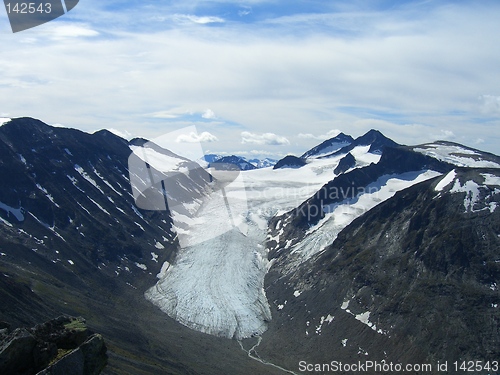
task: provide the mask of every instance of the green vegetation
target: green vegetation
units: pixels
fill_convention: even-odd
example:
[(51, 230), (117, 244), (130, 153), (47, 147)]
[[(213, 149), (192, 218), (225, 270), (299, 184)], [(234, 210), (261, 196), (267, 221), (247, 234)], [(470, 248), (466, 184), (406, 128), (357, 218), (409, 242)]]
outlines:
[(71, 322), (64, 325), (65, 329), (80, 331), (83, 331), (87, 329), (86, 325), (84, 321), (79, 319), (75, 319), (71, 321)]

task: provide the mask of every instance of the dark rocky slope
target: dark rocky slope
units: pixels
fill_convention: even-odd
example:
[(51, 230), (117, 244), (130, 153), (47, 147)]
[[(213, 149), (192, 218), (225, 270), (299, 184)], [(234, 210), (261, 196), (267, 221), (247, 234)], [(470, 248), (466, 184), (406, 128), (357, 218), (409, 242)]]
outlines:
[(274, 170), (278, 169), (287, 168), (299, 168), (307, 164), (306, 163), (302, 158), (301, 158), (291, 155), (287, 155), (287, 156), (280, 160), (275, 164), (273, 168)]
[(107, 363), (106, 348), (103, 338), (100, 334), (90, 333), (83, 318), (75, 318), (63, 316), (55, 319), (28, 329), (24, 328), (18, 328), (9, 333), (6, 328), (0, 335), (0, 370), (1, 374), (38, 375), (52, 374), (99, 375)]
[[(145, 211), (137, 208), (131, 193), (128, 165), (128, 159), (131, 153), (128, 142), (105, 130), (89, 134), (77, 130), (52, 127), (32, 118), (19, 118), (0, 126), (0, 288), (0, 321), (8, 322), (12, 329), (34, 325), (61, 315), (84, 316), (90, 329), (103, 335), (108, 349), (109, 362), (104, 374), (230, 374), (266, 373), (273, 374), (278, 372), (249, 358), (237, 342), (213, 337), (190, 330), (171, 319), (144, 298), (144, 291), (154, 285), (164, 260), (173, 260), (178, 246), (168, 211)], [(187, 188), (197, 188), (195, 180), (178, 180)]]
[(354, 142), (354, 139), (349, 135), (343, 134), (345, 133), (341, 133), (334, 137), (324, 141), (320, 145), (316, 146), (304, 153), (300, 158), (305, 159), (312, 157), (317, 157), (324, 156), (332, 154), (341, 149), (348, 146)]
[(337, 175), (341, 174), (352, 168), (356, 165), (356, 159), (350, 152), (340, 160), (338, 166), (334, 169), (334, 173)]
[[(455, 180), (441, 191), (434, 190), (441, 177), (421, 183), (402, 191), (357, 219), (345, 228), (326, 251), (305, 263), (294, 273), (282, 274), (279, 259), (266, 277), (267, 295), (274, 306), (273, 323), (259, 348), (260, 354), (291, 369), (298, 369), (298, 359), (320, 364), (334, 360), (351, 363), (361, 360), (385, 360), (397, 363), (438, 363), (469, 360), (496, 361), (500, 356), (500, 299), (498, 291), (500, 280), (500, 205), (500, 186), (485, 183), (484, 174), (500, 176), (499, 169), (459, 169)], [(479, 199), (471, 203), (469, 192), (453, 191), (454, 186), (464, 185), (472, 180), (478, 185)], [(448, 373), (456, 373), (450, 367)]]

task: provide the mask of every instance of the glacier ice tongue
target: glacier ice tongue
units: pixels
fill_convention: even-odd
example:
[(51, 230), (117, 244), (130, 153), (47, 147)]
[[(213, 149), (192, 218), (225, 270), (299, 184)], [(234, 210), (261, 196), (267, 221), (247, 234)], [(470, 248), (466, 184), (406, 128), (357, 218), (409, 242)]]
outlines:
[(258, 254), (260, 250), (252, 239), (245, 236), (239, 230), (234, 229), (219, 236), (183, 249), (174, 266), (169, 268), (158, 283), (146, 292), (146, 298), (158, 306), (171, 317), (191, 328), (206, 333), (222, 337), (239, 339), (262, 333), (266, 330), (266, 321), (271, 320), (271, 314), (263, 286), (267, 260)]

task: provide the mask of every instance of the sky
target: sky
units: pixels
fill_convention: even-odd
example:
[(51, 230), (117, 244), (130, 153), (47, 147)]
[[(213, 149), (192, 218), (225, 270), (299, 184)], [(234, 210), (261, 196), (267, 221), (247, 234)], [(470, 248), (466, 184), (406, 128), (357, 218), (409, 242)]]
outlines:
[(287, 154), (300, 154), (341, 131), (356, 138), (374, 127), (398, 143), (413, 145), (438, 140), (446, 140), (500, 154), (500, 2), (496, 1), (439, 1), (331, 0), (165, 1), (81, 0), (74, 9), (56, 20), (19, 33), (12, 33), (5, 10), (0, 9), (0, 117), (35, 117), (49, 124), (92, 132), (105, 128), (127, 137), (155, 138), (194, 124), (199, 132), (180, 138), (182, 142), (201, 142), (204, 152), (236, 154), (248, 157), (281, 157)]

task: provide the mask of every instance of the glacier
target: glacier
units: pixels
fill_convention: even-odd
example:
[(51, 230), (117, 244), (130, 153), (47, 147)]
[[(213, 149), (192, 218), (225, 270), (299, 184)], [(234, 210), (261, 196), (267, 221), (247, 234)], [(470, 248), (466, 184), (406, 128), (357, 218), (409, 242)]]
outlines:
[(185, 220), (180, 232), (183, 237), (182, 245), (174, 262), (164, 264), (157, 283), (145, 292), (145, 297), (160, 308), (165, 313), (182, 324), (198, 331), (222, 337), (240, 339), (262, 334), (267, 328), (267, 322), (271, 320), (271, 312), (264, 289), (264, 278), (270, 265), (267, 257), (268, 251), (263, 245), (266, 238), (268, 220), (279, 212), (291, 210), (318, 190), (325, 183), (334, 177), (332, 171), (341, 158), (317, 160), (299, 170), (274, 170), (267, 168), (244, 172), (222, 191), (215, 192), (203, 200), (194, 220)]

